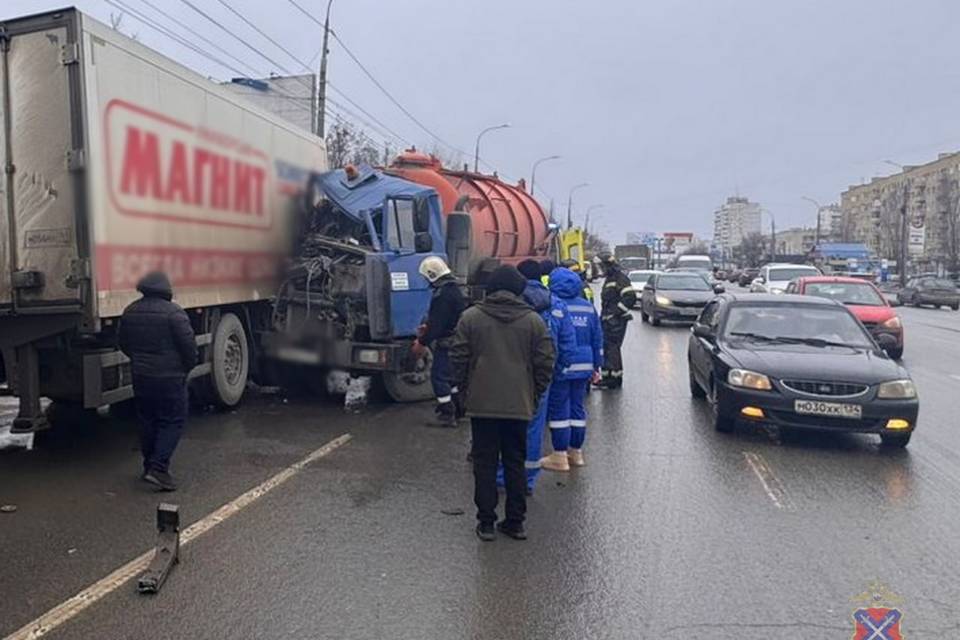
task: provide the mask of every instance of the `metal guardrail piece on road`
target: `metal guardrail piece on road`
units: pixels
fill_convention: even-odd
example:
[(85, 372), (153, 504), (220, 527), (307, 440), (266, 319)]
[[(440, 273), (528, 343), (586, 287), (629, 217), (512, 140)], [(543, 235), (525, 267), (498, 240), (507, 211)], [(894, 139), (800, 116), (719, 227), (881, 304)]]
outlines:
[(147, 568), (138, 581), (138, 591), (143, 594), (158, 593), (174, 565), (179, 563), (180, 529), (179, 506), (160, 502), (157, 509), (158, 540), (154, 556)]

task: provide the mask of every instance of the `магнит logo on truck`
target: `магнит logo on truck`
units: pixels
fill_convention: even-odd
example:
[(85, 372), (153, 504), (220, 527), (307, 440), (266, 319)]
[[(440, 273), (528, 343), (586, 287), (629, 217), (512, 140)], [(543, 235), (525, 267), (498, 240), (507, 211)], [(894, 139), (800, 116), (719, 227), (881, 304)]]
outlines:
[(270, 164), (266, 154), (235, 138), (203, 127), (193, 126), (120, 100), (112, 100), (105, 110), (106, 154), (110, 198), (117, 210), (126, 215), (184, 223), (260, 229), (267, 229), (273, 224), (269, 203)]

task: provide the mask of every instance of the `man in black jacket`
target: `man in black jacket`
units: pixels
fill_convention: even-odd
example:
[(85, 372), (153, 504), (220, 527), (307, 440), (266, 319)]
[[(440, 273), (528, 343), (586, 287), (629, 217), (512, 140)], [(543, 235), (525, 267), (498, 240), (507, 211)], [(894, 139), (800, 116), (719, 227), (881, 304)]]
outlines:
[(163, 272), (152, 272), (143, 277), (136, 288), (144, 296), (124, 309), (119, 326), (119, 347), (131, 360), (133, 386), (141, 423), (141, 448), (143, 456), (143, 479), (164, 491), (175, 491), (176, 485), (169, 473), (170, 460), (178, 443), (188, 412), (186, 376), (197, 363), (197, 352), (195, 336), (186, 312), (172, 301), (173, 294), (170, 280)]
[(623, 366), (621, 348), (625, 338), (628, 322), (633, 319), (630, 311), (636, 303), (636, 293), (629, 278), (622, 270), (613, 255), (606, 253), (600, 256), (605, 275), (601, 298), (601, 317), (604, 342), (604, 364), (602, 370), (601, 388), (610, 389), (621, 389), (623, 382)]
[(460, 406), (459, 389), (451, 385), (451, 370), (449, 358), (449, 350), (457, 324), (466, 305), (466, 301), (455, 279), (446, 263), (440, 257), (430, 256), (421, 261), (419, 271), (430, 284), (433, 292), (426, 322), (412, 346), (414, 355), (419, 356), (428, 346), (432, 346), (433, 361), (431, 371), (431, 381), (437, 401), (436, 410), (441, 426), (456, 426)]

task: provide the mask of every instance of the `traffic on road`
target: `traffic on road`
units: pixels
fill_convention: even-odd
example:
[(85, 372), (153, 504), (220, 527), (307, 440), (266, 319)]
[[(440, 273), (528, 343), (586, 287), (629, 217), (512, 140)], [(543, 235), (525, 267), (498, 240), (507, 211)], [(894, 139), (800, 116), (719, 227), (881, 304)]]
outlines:
[[(942, 83), (950, 39), (935, 31), (960, 20), (960, 9), (942, 3), (892, 15), (875, 3), (794, 8), (742, 1), (725, 7), (565, 6), (544, 2), (487, 5), (305, 2), (90, 0), (62, 10), (38, 0), (8, 0), (0, 10), (0, 634), (3, 640), (114, 638), (826, 639), (960, 638), (960, 438), (955, 403), (960, 374), (960, 152), (930, 154), (928, 139), (955, 140), (957, 98)], [(867, 52), (890, 51), (888, 33), (897, 33), (899, 55), (850, 66)], [(892, 81), (915, 90), (876, 93)], [(817, 32), (829, 46), (812, 47), (806, 34)], [(923, 101), (940, 109), (912, 118)]]

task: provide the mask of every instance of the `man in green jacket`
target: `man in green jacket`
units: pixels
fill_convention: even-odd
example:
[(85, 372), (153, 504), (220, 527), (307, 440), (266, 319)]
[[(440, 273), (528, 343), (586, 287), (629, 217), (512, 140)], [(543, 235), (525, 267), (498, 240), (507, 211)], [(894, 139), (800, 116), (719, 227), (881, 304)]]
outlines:
[(521, 297), (527, 281), (514, 266), (501, 266), (492, 273), (487, 285), (485, 299), (463, 313), (457, 327), (450, 353), (454, 382), (466, 395), (465, 407), (472, 426), (472, 451), (478, 524), (477, 535), (484, 541), (494, 541), (497, 501), (496, 472), (501, 459), (504, 469), (506, 495), (505, 518), (496, 526), (502, 533), (518, 540), (527, 539), (523, 524), (526, 510), (525, 452), (527, 427), (552, 379), (555, 353), (549, 331), (541, 318)]

